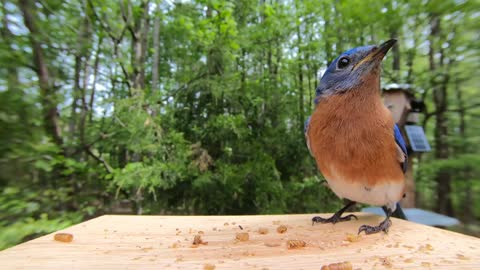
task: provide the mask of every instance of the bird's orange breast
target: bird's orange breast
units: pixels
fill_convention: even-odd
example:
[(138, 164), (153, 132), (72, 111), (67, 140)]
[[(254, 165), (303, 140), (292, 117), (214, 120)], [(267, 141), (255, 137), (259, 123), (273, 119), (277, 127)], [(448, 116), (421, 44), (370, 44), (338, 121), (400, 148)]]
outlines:
[(404, 181), (404, 176), (397, 158), (397, 150), (393, 132), (394, 122), (388, 110), (383, 104), (379, 92), (361, 89), (355, 89), (339, 95), (334, 95), (321, 100), (311, 117), (307, 136), (310, 144), (311, 149), (320, 170), (327, 180), (334, 181), (339, 177), (343, 178), (342, 181), (361, 183), (366, 188), (381, 184)]

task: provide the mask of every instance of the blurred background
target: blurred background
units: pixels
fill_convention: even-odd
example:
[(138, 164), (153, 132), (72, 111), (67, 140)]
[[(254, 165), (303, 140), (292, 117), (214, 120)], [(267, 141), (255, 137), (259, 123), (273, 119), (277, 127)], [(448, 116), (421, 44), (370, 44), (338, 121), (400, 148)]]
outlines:
[(413, 157), (416, 207), (455, 217), (463, 224), (452, 229), (478, 236), (480, 231), (480, 57), (479, 53), (480, 5), (478, 1), (444, 0), (404, 0), (388, 1), (332, 0), (282, 1), (260, 0), (219, 1), (215, 0), (189, 1), (80, 0), (76, 1), (44, 0), (1, 1), (0, 91), (0, 249), (28, 240), (102, 214), (266, 214), (332, 212), (344, 204), (325, 186), (305, 145), (302, 125), (312, 111), (315, 89), (327, 64), (348, 48), (378, 43), (394, 37), (400, 40), (384, 61), (383, 83), (410, 84), (415, 95), (427, 104), (418, 123), (424, 130), (433, 151)]

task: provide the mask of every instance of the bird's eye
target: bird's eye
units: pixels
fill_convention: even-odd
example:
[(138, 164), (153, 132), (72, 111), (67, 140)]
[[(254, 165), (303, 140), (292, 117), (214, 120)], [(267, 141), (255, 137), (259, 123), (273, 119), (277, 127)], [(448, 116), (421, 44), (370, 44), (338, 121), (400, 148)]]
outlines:
[(350, 62), (350, 60), (346, 57), (341, 57), (343, 58), (339, 59), (337, 66), (340, 69), (342, 69), (348, 66)]

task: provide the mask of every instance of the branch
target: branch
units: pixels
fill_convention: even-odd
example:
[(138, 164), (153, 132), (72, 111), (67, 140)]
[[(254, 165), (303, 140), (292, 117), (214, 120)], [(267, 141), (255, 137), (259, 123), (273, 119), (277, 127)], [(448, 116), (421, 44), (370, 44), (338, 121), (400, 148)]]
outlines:
[[(130, 32), (133, 39), (136, 40), (138, 39), (137, 34), (135, 30), (133, 24), (132, 26), (131, 20), (132, 16), (133, 16), (131, 7), (131, 3), (132, 2), (128, 1), (128, 9), (126, 13), (125, 8), (122, 0), (119, 2), (121, 11), (122, 18), (126, 25), (126, 27), (129, 31)], [(128, 15), (127, 13), (128, 11)]]
[(108, 23), (103, 21), (97, 13), (94, 7), (92, 0), (86, 0), (88, 1), (87, 3), (90, 7), (95, 18), (99, 23), (101, 27), (115, 43), (119, 43), (123, 38), (124, 33), (125, 31), (125, 27), (123, 28), (121, 33), (119, 37), (116, 37), (108, 24)]
[(126, 82), (129, 89), (131, 88), (131, 85), (129, 79), (129, 75), (124, 66), (122, 63), (123, 62), (118, 62), (126, 79), (125, 82)]
[(87, 146), (85, 146), (84, 149), (86, 152), (88, 154), (96, 160), (102, 164), (108, 173), (112, 173), (113, 171), (112, 167), (102, 158), (94, 154), (91, 149)]

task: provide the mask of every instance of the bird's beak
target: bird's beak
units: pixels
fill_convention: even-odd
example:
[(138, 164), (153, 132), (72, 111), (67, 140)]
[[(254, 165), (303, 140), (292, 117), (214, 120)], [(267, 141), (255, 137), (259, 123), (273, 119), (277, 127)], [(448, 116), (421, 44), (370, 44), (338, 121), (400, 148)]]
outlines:
[(367, 55), (359, 62), (355, 66), (353, 69), (354, 70), (366, 63), (377, 62), (379, 63), (384, 58), (387, 53), (394, 45), (397, 41), (396, 39), (391, 39), (383, 43), (373, 50)]

